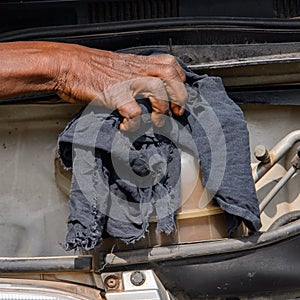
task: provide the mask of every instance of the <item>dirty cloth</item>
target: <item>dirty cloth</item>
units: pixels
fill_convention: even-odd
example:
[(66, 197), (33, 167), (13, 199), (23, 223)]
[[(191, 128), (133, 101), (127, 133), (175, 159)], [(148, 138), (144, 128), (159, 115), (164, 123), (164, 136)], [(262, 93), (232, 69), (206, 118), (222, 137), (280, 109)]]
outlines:
[(133, 243), (143, 237), (148, 228), (149, 218), (154, 211), (157, 216), (157, 231), (169, 234), (175, 229), (175, 216), (180, 204), (180, 151), (183, 150), (193, 154), (198, 161), (202, 172), (203, 182), (213, 199), (225, 212), (229, 237), (243, 221), (252, 232), (258, 231), (261, 226), (257, 199), (250, 166), (249, 136), (242, 111), (227, 95), (219, 77), (200, 76), (192, 72), (183, 65), (187, 77), (186, 86), (189, 96), (184, 115), (176, 118), (171, 111), (164, 127), (158, 128), (153, 125), (150, 118), (151, 107), (147, 99), (139, 100), (143, 112), (141, 126), (136, 133), (125, 133), (118, 130), (122, 118), (117, 111), (111, 112), (106, 109), (89, 105), (73, 118), (59, 137), (58, 144), (59, 155), (65, 167), (73, 169), (69, 206), (70, 210), (66, 240), (66, 249), (70, 250), (79, 247), (89, 250), (99, 247), (106, 236), (113, 236), (128, 244)]

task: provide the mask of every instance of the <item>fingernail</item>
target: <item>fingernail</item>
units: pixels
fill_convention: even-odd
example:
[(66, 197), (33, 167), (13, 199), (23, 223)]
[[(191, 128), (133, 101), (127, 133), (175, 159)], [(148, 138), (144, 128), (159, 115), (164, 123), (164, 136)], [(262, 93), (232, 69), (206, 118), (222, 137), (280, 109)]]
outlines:
[(122, 131), (126, 131), (125, 126), (121, 123), (119, 127), (120, 130)]
[(128, 121), (125, 117), (119, 127), (121, 129), (119, 130), (127, 131), (128, 129)]

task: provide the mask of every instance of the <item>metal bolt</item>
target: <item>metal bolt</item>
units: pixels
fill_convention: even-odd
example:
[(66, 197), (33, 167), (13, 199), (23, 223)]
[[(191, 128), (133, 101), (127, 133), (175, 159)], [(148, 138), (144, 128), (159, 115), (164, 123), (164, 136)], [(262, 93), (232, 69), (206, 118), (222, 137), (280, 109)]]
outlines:
[(119, 278), (117, 276), (113, 275), (110, 275), (106, 277), (104, 282), (107, 287), (111, 289), (115, 289), (118, 288), (119, 284)]
[(131, 274), (130, 279), (132, 284), (136, 286), (141, 286), (145, 281), (146, 280), (144, 274), (142, 272), (138, 271), (135, 271)]
[(255, 147), (254, 154), (256, 158), (260, 161), (264, 163), (268, 163), (270, 162), (270, 158), (268, 149), (263, 145), (259, 145)]

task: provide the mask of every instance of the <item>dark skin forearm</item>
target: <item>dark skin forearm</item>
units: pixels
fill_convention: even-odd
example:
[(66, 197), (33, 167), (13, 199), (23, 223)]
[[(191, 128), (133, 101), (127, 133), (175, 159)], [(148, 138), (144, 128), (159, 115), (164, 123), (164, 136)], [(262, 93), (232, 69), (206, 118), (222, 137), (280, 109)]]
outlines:
[(173, 56), (166, 55), (152, 56), (148, 57), (117, 53), (84, 47), (79, 45), (47, 42), (15, 42), (11, 43), (0, 43), (0, 59), (1, 63), (0, 72), (0, 99), (28, 92), (45, 91), (54, 91), (64, 100), (74, 103), (88, 103), (92, 101), (112, 109), (118, 109), (125, 119), (119, 128), (126, 130), (130, 127), (128, 121), (139, 115), (142, 111), (135, 100), (136, 96), (149, 97), (153, 109), (152, 118), (153, 122), (160, 126), (162, 117), (168, 110), (170, 100), (172, 109), (177, 116), (182, 113), (187, 94), (182, 84), (185, 79), (185, 74)]
[(2, 43), (0, 46), (0, 59), (1, 63), (0, 72), (0, 81), (1, 85), (0, 94), (0, 98), (4, 98), (28, 92), (43, 91), (53, 91), (55, 88), (54, 76), (55, 69), (51, 70), (51, 58), (48, 54), (52, 52), (51, 48), (47, 47), (47, 44), (39, 43)]

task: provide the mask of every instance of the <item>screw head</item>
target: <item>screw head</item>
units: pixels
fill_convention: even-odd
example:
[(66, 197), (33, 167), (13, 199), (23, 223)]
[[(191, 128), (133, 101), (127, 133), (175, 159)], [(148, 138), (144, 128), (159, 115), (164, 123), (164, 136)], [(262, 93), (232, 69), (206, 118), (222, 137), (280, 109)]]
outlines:
[(118, 288), (119, 284), (119, 278), (117, 276), (113, 275), (110, 275), (106, 277), (104, 282), (107, 287), (111, 289), (115, 289)]
[(266, 153), (266, 151), (267, 151), (265, 146), (263, 145), (259, 145), (255, 147), (254, 153), (257, 158), (259, 158), (263, 157)]
[(263, 145), (259, 145), (255, 147), (254, 154), (256, 158), (260, 161), (264, 163), (268, 163), (270, 160), (269, 152), (267, 148)]
[(131, 274), (130, 279), (132, 284), (136, 286), (140, 286), (144, 283), (146, 279), (143, 273), (139, 271), (135, 271)]

